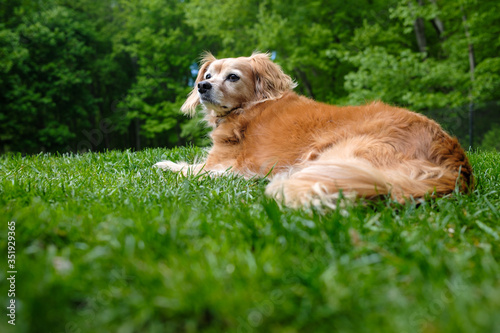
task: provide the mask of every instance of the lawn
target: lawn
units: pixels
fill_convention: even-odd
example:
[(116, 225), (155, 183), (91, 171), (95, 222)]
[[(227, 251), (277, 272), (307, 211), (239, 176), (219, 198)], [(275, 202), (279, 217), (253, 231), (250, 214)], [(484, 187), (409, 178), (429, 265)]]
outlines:
[[(120, 151), (74, 155), (0, 156), (0, 246), (3, 256), (0, 274), (0, 298), (3, 309), (0, 332), (34, 332), (73, 333), (96, 332), (483, 332), (500, 332), (500, 153), (470, 153), (477, 184), (475, 193), (403, 205), (383, 201), (323, 211), (282, 209), (273, 201), (264, 197), (265, 180), (246, 180), (233, 176), (215, 178), (185, 177), (155, 169), (151, 165), (163, 159), (191, 161), (204, 152), (197, 148), (181, 148), (173, 150), (151, 149), (138, 152)], [(9, 285), (7, 278), (8, 224), (15, 220), (15, 276), (16, 326), (8, 325)]]

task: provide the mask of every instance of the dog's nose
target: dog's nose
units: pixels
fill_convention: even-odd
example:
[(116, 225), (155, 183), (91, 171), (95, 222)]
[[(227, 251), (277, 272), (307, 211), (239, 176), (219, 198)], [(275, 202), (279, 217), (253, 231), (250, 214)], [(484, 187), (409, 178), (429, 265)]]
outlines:
[(202, 94), (206, 92), (212, 88), (212, 86), (209, 82), (205, 81), (201, 81), (203, 82), (198, 83), (198, 92)]

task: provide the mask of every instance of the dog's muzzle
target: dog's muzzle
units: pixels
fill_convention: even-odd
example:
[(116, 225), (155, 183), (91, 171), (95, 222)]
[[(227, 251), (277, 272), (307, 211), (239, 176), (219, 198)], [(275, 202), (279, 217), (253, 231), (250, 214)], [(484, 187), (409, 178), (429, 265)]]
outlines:
[(218, 118), (224, 118), (230, 113), (240, 108), (242, 106), (238, 106), (233, 108), (227, 107), (229, 106), (222, 105), (214, 100), (212, 95), (213, 87), (211, 83), (207, 81), (202, 81), (197, 84), (200, 99), (202, 103), (209, 103), (221, 110), (216, 112), (215, 116)]
[(207, 81), (203, 81), (199, 83), (198, 84), (198, 90), (200, 97), (201, 101), (210, 103), (214, 105), (219, 105), (212, 98), (212, 93), (211, 95), (213, 85)]

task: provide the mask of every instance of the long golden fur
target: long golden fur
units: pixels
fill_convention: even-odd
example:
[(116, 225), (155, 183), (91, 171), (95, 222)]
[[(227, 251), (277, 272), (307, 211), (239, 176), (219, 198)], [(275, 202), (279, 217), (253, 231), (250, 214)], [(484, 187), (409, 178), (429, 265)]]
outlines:
[(267, 54), (255, 53), (249, 57), (217, 59), (208, 53), (203, 57), (194, 88), (181, 110), (191, 116), (198, 105), (202, 103), (206, 121), (213, 129), (211, 135), (213, 145), (205, 162), (194, 165), (167, 161), (156, 163), (157, 167), (178, 172), (191, 173), (205, 172), (215, 175), (229, 171), (249, 177), (270, 175), (271, 180), (266, 190), (267, 194), (292, 207), (322, 204), (334, 205), (341, 191), (344, 196), (370, 198), (387, 195), (399, 201), (427, 196), (442, 196), (453, 192), (457, 186), (461, 192), (469, 192), (473, 186), (472, 170), (465, 153), (456, 139), (451, 137), (435, 122), (422, 115), (400, 108), (377, 102), (362, 106), (339, 107), (320, 103), (294, 93), (295, 83), (278, 65), (272, 62)]

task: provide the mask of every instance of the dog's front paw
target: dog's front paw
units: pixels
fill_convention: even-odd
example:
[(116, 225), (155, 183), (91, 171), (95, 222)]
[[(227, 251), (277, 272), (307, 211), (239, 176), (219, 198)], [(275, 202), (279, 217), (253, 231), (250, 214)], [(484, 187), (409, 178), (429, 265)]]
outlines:
[(188, 165), (185, 163), (177, 163), (170, 161), (163, 161), (155, 164), (154, 166), (161, 169), (165, 171), (168, 170), (176, 172), (178, 172), (180, 171)]

